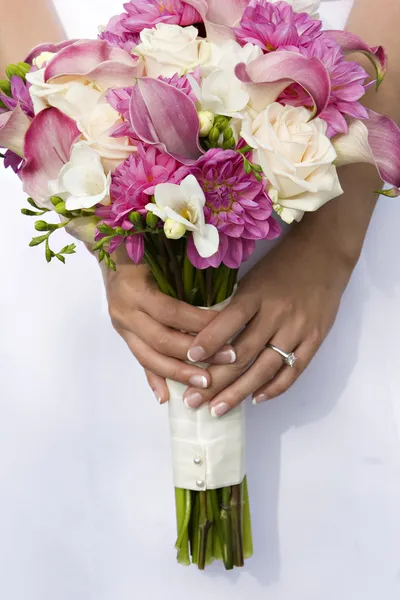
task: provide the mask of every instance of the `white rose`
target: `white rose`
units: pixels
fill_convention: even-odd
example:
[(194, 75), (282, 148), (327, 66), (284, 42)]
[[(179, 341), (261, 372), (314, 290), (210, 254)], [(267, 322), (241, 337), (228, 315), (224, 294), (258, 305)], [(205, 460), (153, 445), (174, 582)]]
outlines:
[(27, 81), (31, 84), (29, 91), (33, 103), (35, 114), (50, 106), (57, 108), (66, 115), (76, 120), (83, 114), (91, 110), (98, 102), (102, 92), (92, 82), (72, 81), (60, 84), (54, 83), (45, 83), (44, 79), (45, 67), (36, 71), (28, 73), (26, 77)]
[[(276, 205), (277, 211), (288, 222), (295, 220), (299, 221), (305, 212), (314, 211), (327, 202), (343, 193), (335, 166), (336, 152), (330, 140), (326, 135), (326, 122), (318, 118), (309, 121), (311, 112), (303, 107), (283, 106), (277, 103), (273, 103), (253, 120), (249, 114), (244, 120), (241, 134), (247, 143), (255, 149), (252, 160), (261, 165), (270, 185), (272, 198)], [(280, 211), (282, 207), (290, 210)]]
[(115, 138), (110, 136), (114, 127), (118, 124), (122, 124), (121, 116), (102, 97), (99, 102), (88, 112), (80, 117), (77, 122), (78, 127), (88, 144), (95, 149), (101, 158), (104, 167), (106, 171), (113, 170), (119, 164), (125, 160), (132, 152), (136, 151), (136, 146), (131, 146), (128, 137), (121, 137)]
[(50, 195), (58, 196), (65, 201), (67, 210), (71, 211), (91, 208), (98, 204), (102, 204), (106, 205), (110, 203), (110, 199), (109, 195), (111, 180), (111, 173), (106, 176), (98, 153), (85, 142), (80, 141), (73, 146), (69, 162), (64, 165), (59, 174), (58, 179), (49, 181), (49, 189)]
[[(318, 11), (319, 11), (321, 0), (286, 0), (286, 2), (292, 6), (293, 10), (297, 13), (303, 12), (307, 13), (311, 16), (318, 19), (319, 17)], [(270, 2), (274, 3), (280, 0), (269, 0)]]
[(191, 71), (197, 66), (205, 62), (208, 58), (210, 50), (208, 42), (198, 38), (198, 31), (194, 26), (184, 27), (160, 23), (155, 28), (143, 30), (140, 35), (141, 42), (136, 48), (134, 52), (143, 58), (145, 63), (147, 76), (155, 78), (160, 76), (171, 77), (177, 73), (181, 76)]

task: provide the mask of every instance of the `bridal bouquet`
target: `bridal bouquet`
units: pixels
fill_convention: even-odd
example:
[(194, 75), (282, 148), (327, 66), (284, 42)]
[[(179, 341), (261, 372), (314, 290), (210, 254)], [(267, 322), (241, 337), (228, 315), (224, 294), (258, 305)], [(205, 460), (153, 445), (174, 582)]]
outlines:
[[(311, 0), (272, 1), (260, 0), (130, 0), (96, 38), (41, 45), (33, 49), (24, 62), (9, 66), (0, 85), (0, 147), (4, 148), (4, 165), (13, 169), (21, 179), (30, 206), (21, 211), (26, 215), (38, 217), (31, 246), (43, 245), (47, 261), (60, 260), (75, 252), (75, 243), (56, 250), (49, 240), (62, 228), (87, 244), (109, 268), (116, 269), (114, 251), (123, 246), (133, 263), (147, 262), (162, 292), (203, 308), (223, 309), (234, 292), (240, 266), (253, 254), (257, 240), (276, 238), (280, 230), (274, 214), (288, 223), (301, 220), (305, 212), (313, 211), (342, 193), (339, 166), (362, 161), (375, 165), (384, 183), (392, 186), (385, 195), (400, 196), (400, 132), (394, 121), (365, 108), (361, 101), (367, 89), (375, 83), (377, 89), (385, 76), (387, 59), (383, 47), (371, 47), (356, 36), (342, 31), (323, 31), (317, 12), (319, 3)], [(183, 564), (195, 563), (201, 569), (217, 558), (229, 569), (241, 565), (252, 552), (250, 513), (244, 459), (244, 412), (240, 407), (219, 419), (205, 407), (189, 412), (182, 401), (184, 387), (170, 380), (170, 414), (178, 529), (178, 561)], [(362, 66), (347, 56), (359, 52), (367, 56), (376, 70), (374, 82)]]

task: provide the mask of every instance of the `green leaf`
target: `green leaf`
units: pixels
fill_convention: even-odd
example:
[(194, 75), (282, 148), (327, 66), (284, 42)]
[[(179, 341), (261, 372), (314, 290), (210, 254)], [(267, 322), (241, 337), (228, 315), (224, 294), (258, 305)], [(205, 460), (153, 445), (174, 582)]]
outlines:
[(56, 258), (61, 262), (64, 264), (65, 264), (66, 260), (65, 262), (65, 257), (60, 253), (56, 254), (55, 253)]
[(65, 246), (59, 253), (60, 254), (66, 254), (68, 255), (76, 253), (76, 246), (73, 242), (73, 244)]
[(103, 238), (95, 243), (92, 247), (92, 251), (96, 251), (103, 247), (104, 245), (108, 243), (112, 240), (114, 236), (112, 235), (113, 236), (108, 236)]
[(29, 245), (30, 247), (34, 247), (39, 245), (41, 244), (48, 239), (48, 233), (47, 235), (39, 236), (32, 239)]

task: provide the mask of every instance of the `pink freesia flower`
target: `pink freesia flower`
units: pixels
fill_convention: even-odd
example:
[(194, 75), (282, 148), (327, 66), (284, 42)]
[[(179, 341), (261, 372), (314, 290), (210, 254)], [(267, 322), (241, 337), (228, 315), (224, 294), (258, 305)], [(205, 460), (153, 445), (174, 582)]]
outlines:
[(202, 22), (202, 20), (197, 10), (183, 0), (132, 0), (123, 5), (126, 12), (112, 18), (104, 30), (99, 37), (114, 45), (120, 47), (129, 52), (140, 42), (140, 34), (143, 29), (148, 28), (153, 28), (157, 23), (176, 24), (182, 26), (186, 26)]
[(279, 49), (290, 49), (303, 47), (308, 45), (321, 34), (322, 22), (311, 18), (307, 13), (296, 13), (288, 3), (282, 2), (271, 3), (266, 0), (250, 0), (249, 4), (243, 14), (239, 27), (233, 29), (237, 38), (243, 45), (249, 42), (260, 47), (267, 53)]
[[(367, 119), (367, 112), (365, 108), (359, 101), (366, 91), (366, 81), (369, 77), (367, 72), (357, 63), (346, 60), (339, 45), (324, 33), (320, 38), (311, 43), (308, 47), (299, 49), (300, 53), (307, 57), (316, 57), (321, 60), (328, 72), (331, 80), (331, 90), (328, 105), (319, 116), (328, 123), (327, 135), (331, 137), (339, 133), (347, 133), (348, 125), (344, 115), (350, 116), (359, 119)], [(311, 98), (303, 88), (295, 84), (288, 88), (279, 98), (280, 103), (298, 106), (312, 107), (313, 103)]]
[[(167, 154), (161, 152), (154, 147), (146, 147), (139, 145), (137, 154), (130, 155), (114, 172), (112, 176), (111, 193), (112, 204), (100, 207), (95, 213), (107, 224), (112, 227), (119, 226), (130, 232), (134, 227), (127, 217), (133, 211), (146, 215), (145, 206), (151, 201), (151, 197), (154, 193), (155, 186), (161, 183), (171, 183), (178, 184), (189, 174), (189, 170)], [(142, 236), (138, 234), (127, 238), (127, 251), (131, 259), (136, 263), (142, 261), (144, 248)], [(114, 251), (124, 242), (123, 236), (114, 238), (110, 251)]]
[(218, 267), (222, 263), (231, 268), (239, 268), (244, 261), (248, 260), (254, 251), (256, 240), (276, 238), (280, 232), (279, 224), (272, 218), (272, 203), (266, 191), (266, 183), (257, 181), (254, 174), (246, 174), (244, 170), (243, 157), (237, 152), (230, 150), (212, 149), (199, 159), (195, 165), (190, 169), (204, 190), (206, 197), (205, 215), (206, 223), (212, 224), (219, 230), (220, 238), (220, 246), (218, 252), (207, 260), (200, 257), (191, 239), (188, 246), (188, 254), (191, 261), (197, 268)]
[(11, 97), (0, 93), (0, 99), (9, 111), (14, 110), (18, 103), (26, 115), (31, 118), (34, 118), (34, 112), (32, 100), (29, 93), (29, 88), (30, 84), (17, 76), (13, 76), (10, 81), (11, 87)]

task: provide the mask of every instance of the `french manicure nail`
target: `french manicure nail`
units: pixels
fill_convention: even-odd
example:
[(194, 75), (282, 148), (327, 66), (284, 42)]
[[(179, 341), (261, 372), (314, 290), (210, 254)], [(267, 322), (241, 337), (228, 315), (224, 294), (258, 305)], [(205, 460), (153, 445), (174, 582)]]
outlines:
[(234, 350), (233, 349), (229, 349), (220, 352), (216, 354), (214, 358), (214, 362), (217, 364), (233, 364), (236, 360), (236, 354)]
[(203, 402), (203, 398), (201, 394), (197, 393), (194, 393), (184, 398), (184, 403), (187, 409), (195, 409), (199, 407)]
[(253, 405), (257, 405), (267, 401), (268, 400), (267, 396), (263, 393), (253, 398)]
[(202, 375), (193, 375), (189, 380), (189, 384), (194, 387), (202, 389), (204, 389), (208, 388), (208, 382), (206, 377)]
[(194, 362), (199, 362), (206, 358), (207, 354), (204, 348), (203, 348), (199, 346), (190, 349), (187, 354), (189, 361)]
[(211, 412), (212, 417), (217, 418), (221, 417), (227, 413), (229, 411), (231, 407), (226, 403), (221, 403), (217, 405), (212, 407)]
[(158, 403), (161, 404), (161, 398), (158, 394), (156, 390), (152, 390)]

